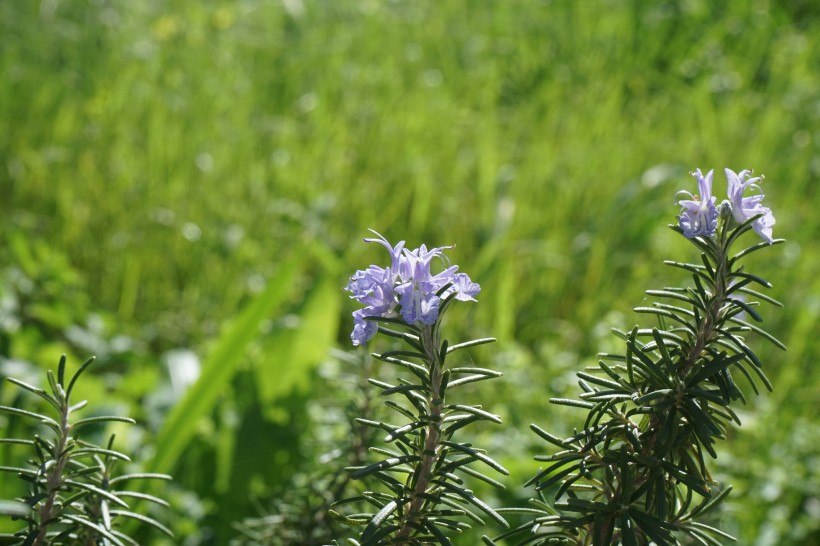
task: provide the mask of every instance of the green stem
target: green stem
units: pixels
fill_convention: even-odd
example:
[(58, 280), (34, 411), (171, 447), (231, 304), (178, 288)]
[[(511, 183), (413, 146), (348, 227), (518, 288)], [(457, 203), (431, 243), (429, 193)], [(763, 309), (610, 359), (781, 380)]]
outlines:
[(66, 448), (69, 439), (70, 425), (68, 420), (70, 411), (69, 401), (66, 399), (61, 400), (60, 431), (59, 437), (55, 443), (53, 455), (55, 459), (55, 463), (48, 474), (46, 482), (47, 496), (39, 511), (39, 518), (40, 528), (37, 536), (31, 546), (39, 546), (47, 544), (48, 526), (59, 516), (59, 509), (55, 509), (58, 492), (62, 484), (62, 475), (69, 458)]
[(715, 273), (715, 292), (712, 296), (705, 316), (695, 337), (694, 343), (690, 352), (687, 356), (685, 364), (679, 371), (679, 377), (683, 378), (694, 366), (705, 349), (714, 339), (716, 326), (720, 319), (719, 315), (725, 301), (727, 285), (728, 269), (728, 251), (725, 247), (725, 231), (719, 242), (717, 261), (717, 269)]
[(432, 469), (438, 457), (438, 450), (441, 438), (440, 422), (444, 402), (440, 395), (443, 370), (438, 351), (438, 340), (434, 338), (434, 327), (426, 326), (422, 329), (421, 336), (422, 342), (430, 368), (430, 390), (427, 402), (429, 411), (429, 421), (426, 427), (424, 444), (420, 463), (416, 468), (416, 475), (415, 486), (411, 495), (409, 507), (405, 513), (403, 525), (396, 536), (399, 540), (396, 544), (410, 544), (409, 538), (413, 528), (410, 524), (418, 520), (424, 506), (425, 499), (424, 495), (432, 477)]

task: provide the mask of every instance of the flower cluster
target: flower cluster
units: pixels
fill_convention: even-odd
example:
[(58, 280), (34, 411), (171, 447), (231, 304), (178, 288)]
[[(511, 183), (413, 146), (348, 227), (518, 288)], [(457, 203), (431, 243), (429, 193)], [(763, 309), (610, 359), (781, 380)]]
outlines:
[[(751, 170), (743, 170), (737, 174), (728, 167), (725, 171), (728, 185), (727, 189), (728, 199), (721, 204), (730, 209), (735, 220), (740, 223), (755, 217), (752, 226), (756, 233), (769, 243), (773, 242), (772, 231), (775, 219), (770, 209), (762, 205), (764, 196), (758, 183), (763, 177), (751, 177)], [(712, 194), (713, 169), (704, 176), (698, 168), (693, 174), (698, 181), (699, 195), (693, 195), (685, 191), (677, 192), (688, 197), (688, 199), (679, 199), (678, 204), (682, 207), (679, 219), (679, 225), (687, 239), (699, 236), (713, 236), (717, 228), (719, 213), (715, 198)], [(747, 189), (754, 189), (761, 192), (744, 198), (743, 196)]]
[[(403, 320), (410, 325), (418, 323), (433, 325), (438, 318), (440, 303), (451, 295), (461, 301), (476, 301), (474, 297), (481, 291), (479, 285), (472, 282), (468, 275), (457, 272), (458, 265), (450, 265), (443, 251), (451, 246), (428, 249), (424, 244), (413, 250), (406, 249), (404, 240), (393, 246), (380, 233), (370, 230), (379, 238), (365, 238), (364, 241), (380, 243), (390, 252), (391, 266), (384, 268), (373, 265), (364, 270), (357, 271), (351, 278), (346, 288), (353, 299), (366, 306), (353, 313), (354, 327), (351, 337), (353, 345), (359, 345), (371, 339), (377, 331), (377, 324), (365, 317), (393, 317), (400, 313)], [(431, 265), (435, 258), (449, 266), (435, 275), (431, 271)]]

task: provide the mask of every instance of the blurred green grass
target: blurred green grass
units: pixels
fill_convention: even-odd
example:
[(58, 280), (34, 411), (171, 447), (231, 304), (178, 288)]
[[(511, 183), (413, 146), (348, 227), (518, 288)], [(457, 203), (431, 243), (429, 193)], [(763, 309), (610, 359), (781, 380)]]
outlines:
[[(811, 415), (820, 395), (815, 337), (820, 304), (817, 197), (820, 150), (820, 11), (809, 0), (736, 2), (608, 0), (418, 1), (208, 1), (44, 0), (0, 3), (0, 236), (53, 249), (79, 273), (82, 308), (105, 315), (109, 329), (138, 339), (144, 349), (125, 366), (110, 366), (137, 412), (150, 392), (168, 384), (161, 356), (171, 349), (191, 348), (204, 359), (230, 321), (260, 292), (279, 266), (301, 246), (308, 250), (285, 312), (271, 319), (246, 355), (246, 372), (225, 388), (221, 413), (260, 411), (258, 429), (242, 429), (226, 416), (202, 427), (179, 481), (214, 501), (247, 498), (249, 483), (262, 490), (285, 483), (307, 427), (299, 405), (322, 387), (307, 361), (288, 404), (240, 390), (254, 377), (280, 376), (288, 365), (280, 356), (300, 349), (283, 333), (308, 305), (301, 303), (317, 281), (343, 286), (350, 272), (384, 258), (382, 249), (360, 243), (368, 227), (411, 244), (457, 244), (450, 257), (484, 287), (479, 304), (453, 313), (453, 335), (496, 335), (500, 344), (476, 354), (507, 372), (508, 385), (495, 405), (519, 430), (548, 413), (547, 397), (573, 385), (566, 376), (600, 350), (608, 326), (631, 327), (644, 289), (682, 279), (659, 264), (664, 258), (687, 258), (687, 248), (664, 227), (675, 219), (674, 192), (693, 188), (692, 168), (750, 168), (767, 176), (764, 188), (778, 221), (774, 234), (790, 241), (753, 262), (757, 272), (772, 279), (786, 310), (767, 310), (767, 326), (791, 348), (784, 356), (768, 346), (760, 350), (776, 392), (754, 401), (752, 431), (727, 448), (753, 451), (791, 437), (796, 417)], [(206, 485), (193, 469), (238, 465), (242, 436), (270, 435), (273, 462), (260, 463), (264, 486), (244, 467), (242, 479)], [(19, 334), (11, 335), (5, 355), (50, 367), (71, 344), (51, 339), (45, 347)], [(766, 544), (766, 511), (750, 493), (732, 519), (743, 544)], [(340, 289), (327, 308), (340, 310), (341, 327), (328, 336), (346, 348), (351, 308)], [(22, 253), (9, 244), (0, 249), (3, 265), (13, 269)], [(246, 505), (217, 517), (218, 537)], [(795, 502), (792, 513), (804, 513), (816, 491)], [(518, 461), (522, 482), (535, 467), (530, 460)], [(148, 432), (158, 429), (163, 417), (155, 414)]]

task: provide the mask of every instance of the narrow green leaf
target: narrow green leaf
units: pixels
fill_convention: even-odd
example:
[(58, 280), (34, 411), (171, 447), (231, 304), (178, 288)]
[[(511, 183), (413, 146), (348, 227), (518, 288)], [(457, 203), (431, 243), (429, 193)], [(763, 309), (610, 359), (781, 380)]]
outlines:
[[(457, 379), (451, 379), (448, 383), (448, 387), (451, 388), (462, 385), (494, 378), (499, 376), (482, 374), (480, 375), (476, 374), (476, 375), (465, 376)], [(448, 371), (452, 373), (452, 369)]]
[[(418, 351), (423, 351), (423, 347), (421, 343), (418, 335), (398, 331), (379, 325), (378, 328), (378, 332), (388, 336), (403, 340)], [(367, 316), (364, 320), (370, 320)]]
[(724, 546), (723, 542), (722, 542), (698, 529), (686, 526), (682, 527), (682, 531), (695, 540), (703, 546)]
[(482, 481), (498, 489), (503, 490), (507, 487), (502, 483), (470, 467), (465, 465), (461, 465), (457, 470)]
[(755, 310), (753, 306), (739, 299), (729, 298), (729, 301), (733, 304), (739, 307), (753, 318), (757, 322), (763, 322), (763, 320), (759, 313)]
[(200, 377), (171, 411), (159, 432), (155, 443), (156, 452), (149, 465), (151, 470), (161, 472), (171, 470), (197, 430), (197, 422), (210, 412), (224, 388), (224, 384), (230, 380), (249, 343), (256, 337), (262, 322), (271, 316), (292, 290), (301, 265), (302, 257), (299, 252), (281, 265), (276, 275), (270, 279), (265, 290), (242, 311), (230, 327), (220, 336), (214, 349), (204, 364)]
[(424, 366), (405, 360), (377, 353), (372, 353), (373, 357), (386, 362), (400, 365), (407, 368), (412, 371), (422, 380), (426, 380), (430, 372)]
[(144, 515), (130, 511), (127, 511), (111, 509), (110, 511), (111, 515), (123, 517), (136, 520), (140, 522), (148, 525), (160, 531), (173, 539), (174, 535), (172, 531), (154, 519)]
[(117, 451), (94, 447), (82, 447), (84, 448), (77, 449), (73, 451), (73, 457), (75, 458), (87, 455), (101, 455), (129, 462), (131, 459), (127, 456)]
[(471, 492), (443, 480), (433, 480), (434, 483), (458, 495), (484, 512), (494, 520), (505, 528), (509, 528), (509, 524), (501, 515), (480, 499), (474, 496)]
[(417, 421), (400, 427), (390, 432), (384, 439), (385, 442), (392, 442), (397, 439), (402, 437), (413, 431), (423, 427), (426, 425), (426, 421)]
[(705, 308), (702, 302), (695, 298), (691, 297), (686, 293), (682, 293), (666, 290), (646, 290), (646, 294), (657, 297), (662, 297), (679, 300), (701, 308), (701, 310)]
[(550, 398), (550, 403), (558, 405), (562, 405), (566, 406), (577, 407), (587, 409), (591, 409), (595, 407), (595, 403), (571, 399), (557, 398)]
[[(326, 359), (332, 348), (337, 342), (338, 328), (341, 315), (342, 298), (339, 292), (336, 278), (327, 274), (318, 277), (304, 298), (297, 312), (299, 318), (296, 327), (279, 329), (259, 342), (264, 344), (265, 353), (276, 355), (278, 362), (287, 364), (272, 369), (268, 361), (255, 362), (255, 378), (263, 412), (270, 421), (277, 422), (287, 421), (287, 415), (282, 412), (279, 400), (295, 390), (308, 388), (311, 380), (311, 376), (317, 365)], [(225, 468), (225, 475), (230, 473), (229, 466)], [(226, 464), (230, 465), (230, 460), (225, 460)]]
[(4, 411), (10, 413), (22, 416), (33, 418), (38, 420), (49, 426), (53, 429), (59, 430), (59, 424), (53, 419), (47, 416), (14, 407), (4, 406), (0, 406), (0, 411)]
[(724, 248), (728, 249), (732, 246), (741, 235), (752, 229), (752, 223), (757, 219), (763, 216), (763, 213), (752, 216), (747, 219), (739, 225), (733, 230), (728, 238)]
[(675, 527), (661, 519), (652, 516), (641, 511), (634, 507), (630, 507), (629, 510), (630, 517), (637, 523), (645, 534), (655, 542), (656, 546), (674, 546), (676, 542), (669, 530)]
[(690, 522), (689, 525), (693, 527), (722, 537), (730, 541), (735, 542), (738, 540), (735, 537), (716, 528), (702, 523), (696, 522)]
[(672, 388), (673, 384), (670, 380), (668, 376), (664, 374), (664, 370), (659, 367), (649, 356), (645, 354), (643, 348), (639, 346), (637, 342), (629, 341), (626, 346), (631, 350), (631, 356), (630, 360), (633, 366), (639, 369), (645, 376), (650, 377), (655, 380), (658, 384), (663, 385), (668, 388)]
[(382, 508), (373, 518), (363, 532), (360, 538), (363, 543), (367, 543), (372, 539), (383, 523), (398, 506), (396, 501), (391, 501)]
[[(548, 467), (540, 470), (538, 473), (527, 481), (523, 486), (528, 487), (533, 484), (537, 484), (537, 489), (541, 490), (548, 487), (562, 478), (567, 475), (578, 470), (580, 466), (579, 460), (581, 460), (586, 456), (582, 453), (570, 452), (566, 452), (566, 455), (556, 462)], [(554, 472), (566, 465), (570, 465), (569, 467), (558, 472)], [(547, 482), (541, 481), (548, 477)]]
[(706, 482), (698, 476), (692, 475), (683, 470), (680, 469), (672, 463), (660, 459), (660, 464), (675, 478), (689, 487), (699, 494), (705, 497), (709, 495), (709, 491)]
[(765, 241), (756, 244), (751, 246), (739, 252), (730, 259), (730, 265), (732, 265), (739, 260), (744, 257), (756, 251), (761, 249), (770, 247), (774, 245), (784, 243), (786, 239), (776, 239), (769, 243)]
[(667, 398), (674, 394), (674, 389), (659, 389), (640, 396), (633, 395), (633, 400), (635, 404), (639, 405), (643, 405), (651, 401), (663, 398)]
[(158, 473), (133, 473), (116, 476), (108, 482), (111, 485), (135, 479), (156, 479), (168, 481), (174, 479), (170, 475)]
[(486, 344), (496, 342), (496, 338), (481, 338), (453, 345), (447, 348), (446, 353), (449, 354), (455, 351), (466, 348)]
[(450, 540), (445, 536), (441, 530), (437, 528), (433, 522), (428, 519), (425, 523), (425, 526), (439, 542), (443, 546), (452, 546)]
[(360, 479), (375, 472), (389, 469), (402, 464), (419, 460), (418, 455), (407, 455), (388, 459), (358, 469), (351, 473), (351, 477), (355, 479)]
[(559, 447), (567, 448), (571, 447), (571, 444), (562, 439), (555, 436), (551, 434), (534, 424), (530, 424), (530, 429), (532, 430), (539, 436), (548, 442)]
[(426, 357), (423, 353), (418, 351), (400, 350), (392, 350), (376, 355), (375, 353), (373, 356), (380, 359), (401, 357), (412, 358), (417, 358), (426, 361)]
[[(783, 307), (783, 304), (779, 301), (767, 295), (748, 288), (742, 287), (738, 287), (736, 290), (743, 293), (762, 300), (767, 302), (778, 307)], [(731, 293), (735, 290), (735, 285), (730, 288), (728, 292)]]
[[(647, 307), (637, 307), (633, 309), (636, 313), (651, 314), (658, 315), (656, 316), (669, 318), (687, 327), (691, 327), (690, 323), (684, 318), (672, 311), (658, 307)], [(686, 315), (695, 315), (690, 311), (686, 310)], [(655, 304), (659, 306), (662, 304)]]
[(657, 328), (652, 328), (652, 334), (662, 358), (662, 360), (665, 364), (667, 368), (667, 373), (671, 374), (675, 372), (675, 364), (671, 358), (666, 346), (666, 343), (660, 332)]
[(705, 253), (701, 253), (701, 260), (706, 270), (710, 277), (714, 279), (715, 277), (715, 273), (714, 269), (712, 265), (708, 259)]
[(702, 502), (685, 517), (690, 519), (701, 514), (706, 514), (721, 503), (730, 493), (733, 486), (729, 485), (715, 496), (704, 498)]
[(0, 444), (13, 444), (33, 446), (35, 445), (35, 441), (25, 439), (7, 438), (0, 438)]
[(50, 386), (55, 397), (60, 399), (64, 398), (65, 393), (63, 387), (57, 383), (52, 370), (47, 370), (46, 375)]
[(385, 400), (384, 403), (386, 406), (396, 411), (405, 417), (410, 420), (416, 419), (415, 415), (407, 409), (403, 407), (391, 400)]
[(478, 416), (496, 423), (501, 424), (502, 422), (500, 417), (496, 415), (481, 409), (477, 407), (465, 405), (457, 404), (451, 404), (446, 406), (446, 409), (451, 410), (457, 410), (466, 412)]
[(54, 397), (47, 393), (44, 389), (36, 387), (12, 377), (7, 377), (6, 380), (41, 397), (58, 410), (61, 408), (60, 404)]
[(728, 319), (733, 323), (737, 324), (754, 332), (760, 335), (765, 338), (776, 346), (782, 350), (786, 351), (788, 347), (778, 339), (772, 335), (756, 325), (750, 324), (742, 320), (733, 317), (733, 318)]
[(425, 386), (421, 385), (406, 384), (402, 384), (404, 385), (393, 386), (384, 389), (380, 394), (383, 396), (387, 396), (393, 394), (399, 393), (403, 394), (407, 394), (411, 391), (426, 391), (429, 389)]
[[(96, 360), (93, 356), (84, 362), (73, 376), (66, 391), (65, 396), (65, 400), (70, 400), (71, 393), (76, 382), (85, 370)], [(61, 360), (62, 365), (65, 365), (63, 361), (65, 357)]]
[(115, 529), (111, 529), (111, 533), (115, 535), (116, 537), (133, 546), (141, 546), (140, 544), (130, 537), (124, 533)]
[(752, 274), (741, 271), (736, 271), (728, 275), (730, 279), (732, 278), (739, 277), (744, 279), (748, 279), (767, 288), (772, 288), (772, 284), (760, 277)]
[(147, 501), (163, 506), (167, 508), (171, 505), (163, 499), (149, 494), (134, 491), (126, 490), (117, 490), (111, 492), (119, 497), (129, 497)]
[(68, 520), (84, 527), (86, 527), (109, 540), (117, 546), (125, 546), (119, 539), (108, 530), (103, 527), (92, 522), (82, 517), (75, 516), (70, 514), (61, 514), (61, 518)]
[(632, 527), (632, 522), (627, 511), (623, 511), (621, 514), (621, 541), (624, 546), (638, 546), (638, 540), (635, 536), (635, 531)]
[(509, 475), (509, 471), (498, 463), (488, 456), (478, 451), (467, 444), (462, 444), (450, 441), (442, 441), (441, 444), (460, 452), (464, 453), (473, 457), (489, 466), (503, 475)]
[(82, 419), (75, 422), (71, 425), (72, 430), (75, 430), (89, 424), (112, 422), (122, 422), (130, 424), (136, 424), (135, 420), (128, 417), (116, 416), (96, 416)]
[(58, 364), (58, 382), (61, 387), (65, 387), (65, 368), (67, 359), (65, 354), (62, 354)]
[(618, 391), (623, 392), (624, 387), (619, 383), (599, 376), (593, 375), (582, 371), (576, 373), (577, 376), (591, 383), (617, 390)]
[(705, 273), (705, 269), (703, 266), (699, 266), (691, 264), (667, 260), (663, 262), (663, 263), (672, 267), (683, 269), (690, 272), (697, 278), (699, 278), (707, 282), (711, 286), (713, 286), (713, 280)]
[(694, 366), (689, 373), (689, 377), (685, 381), (688, 386), (693, 386), (711, 377), (732, 365), (737, 363), (745, 358), (745, 354), (742, 353), (729, 356), (728, 357), (725, 352), (715, 357), (704, 365)]
[(24, 503), (10, 500), (4, 500), (0, 499), (0, 514), (13, 517), (26, 517), (32, 510), (30, 506)]
[(102, 489), (88, 483), (66, 479), (63, 483), (74, 487), (92, 492), (116, 504), (125, 508), (129, 507), (127, 503), (117, 497), (108, 491)]

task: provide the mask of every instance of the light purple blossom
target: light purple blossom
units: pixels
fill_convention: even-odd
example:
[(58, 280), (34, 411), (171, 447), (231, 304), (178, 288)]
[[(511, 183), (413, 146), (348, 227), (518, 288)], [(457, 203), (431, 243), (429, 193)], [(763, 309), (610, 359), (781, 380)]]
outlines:
[(456, 299), (463, 301), (478, 301), (473, 297), (480, 292), (480, 286), (476, 283), (472, 282), (469, 276), (464, 273), (456, 273), (452, 279), (453, 284), (452, 288), (455, 292)]
[(365, 343), (375, 335), (378, 327), (376, 323), (372, 321), (365, 320), (365, 316), (378, 316), (381, 314), (374, 309), (369, 307), (353, 312), (354, 328), (351, 334), (352, 345), (356, 346)]
[[(727, 168), (725, 170), (728, 186), (727, 192), (733, 215), (736, 220), (741, 223), (755, 216), (763, 215), (752, 222), (752, 226), (756, 233), (769, 243), (773, 243), (772, 229), (776, 221), (770, 209), (762, 205), (762, 201), (765, 197), (758, 183), (763, 177), (757, 177), (751, 178), (751, 170), (743, 170), (737, 173)], [(761, 192), (744, 198), (745, 190), (752, 188)]]
[(371, 266), (366, 270), (361, 270), (356, 272), (351, 278), (346, 288), (352, 295), (350, 297), (369, 307), (389, 307), (394, 301), (394, 286), (393, 277), (390, 268), (386, 269), (376, 266)]
[(678, 192), (678, 195), (684, 194), (690, 198), (679, 200), (678, 204), (682, 207), (679, 219), (679, 225), (685, 236), (690, 239), (699, 236), (712, 236), (716, 230), (719, 213), (715, 203), (716, 199), (712, 194), (713, 169), (704, 176), (698, 168), (692, 175), (697, 178), (699, 189), (699, 196), (685, 191)]
[[(365, 242), (376, 242), (385, 247), (391, 255), (391, 265), (386, 268), (374, 265), (353, 274), (346, 288), (353, 299), (366, 306), (353, 313), (354, 329), (351, 335), (353, 345), (359, 345), (367, 342), (375, 335), (378, 329), (376, 322), (368, 320), (364, 317), (395, 317), (399, 308), (402, 319), (409, 324), (433, 325), (438, 318), (442, 299), (451, 296), (463, 301), (476, 301), (474, 297), (480, 292), (480, 286), (472, 282), (469, 276), (463, 273), (457, 273), (458, 266), (450, 265), (444, 251), (452, 246), (429, 248), (424, 245), (412, 250), (406, 248), (403, 240), (393, 247), (383, 235), (371, 230), (378, 238), (366, 238)], [(438, 260), (446, 267), (434, 275), (431, 268)]]
[(437, 319), (441, 300), (435, 293), (423, 290), (419, 283), (409, 282), (398, 287), (397, 291), (400, 295), (401, 313), (404, 320), (409, 324), (413, 324), (417, 322), (421, 322), (428, 325), (434, 324)]
[(405, 244), (405, 241), (400, 241), (394, 248), (386, 238), (374, 230), (370, 229), (370, 231), (375, 234), (379, 238), (365, 238), (364, 242), (376, 242), (382, 245), (387, 249), (391, 256), (391, 262), (390, 271), (395, 275), (399, 275), (400, 265), (400, 261)]

